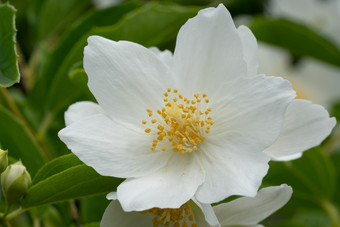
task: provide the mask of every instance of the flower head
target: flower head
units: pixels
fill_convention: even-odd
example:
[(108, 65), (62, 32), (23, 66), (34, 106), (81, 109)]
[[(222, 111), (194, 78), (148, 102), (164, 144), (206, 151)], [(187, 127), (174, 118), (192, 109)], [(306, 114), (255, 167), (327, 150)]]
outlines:
[[(296, 70), (295, 74), (288, 66), (288, 56), (281, 53), (272, 48), (267, 48), (262, 44), (257, 49), (257, 43), (255, 38), (249, 29), (244, 26), (240, 26), (238, 30), (240, 31), (243, 42), (248, 51), (245, 57), (249, 65), (253, 65), (250, 71), (264, 73), (268, 75), (273, 75), (282, 76), (290, 81), (297, 94), (296, 99), (289, 104), (286, 111), (280, 135), (272, 145), (264, 150), (273, 160), (292, 160), (300, 157), (304, 151), (318, 145), (330, 134), (336, 123), (335, 118), (330, 118), (326, 109), (322, 105), (313, 104), (309, 101), (302, 99), (310, 99), (314, 102), (328, 106), (335, 97), (340, 97), (339, 91), (336, 87), (339, 81), (338, 70), (334, 68), (323, 68), (316, 65), (313, 67), (302, 67), (300, 73)], [(308, 62), (301, 62), (303, 65)], [(311, 89), (313, 87), (318, 89)], [(248, 73), (249, 76), (253, 75)]]
[(213, 203), (232, 195), (255, 196), (263, 177), (267, 171), (270, 158), (264, 151), (279, 137), (287, 108), (296, 95), (289, 82), (281, 78), (256, 74), (257, 65), (254, 57), (253, 36), (245, 26), (236, 29), (229, 12), (222, 4), (216, 8), (209, 8), (201, 11), (184, 25), (179, 32), (174, 54), (146, 48), (135, 43), (124, 41), (117, 42), (96, 36), (89, 37), (84, 56), (84, 67), (89, 79), (88, 86), (99, 103), (82, 102), (72, 105), (65, 114), (67, 127), (59, 132), (59, 137), (81, 160), (104, 176), (127, 178), (117, 189), (117, 195), (108, 199), (117, 198), (125, 211), (141, 211), (153, 208), (177, 208), (195, 196), (200, 203)]
[(292, 192), (292, 188), (284, 184), (280, 186), (268, 187), (260, 190), (254, 198), (246, 197), (240, 198), (227, 203), (223, 203), (213, 207), (208, 204), (204, 204), (191, 200), (186, 203), (177, 209), (165, 209), (153, 208), (149, 210), (140, 212), (124, 212), (117, 200), (113, 200), (107, 208), (103, 216), (101, 223), (101, 227), (109, 227), (152, 226), (172, 226), (177, 227), (181, 226), (196, 227), (211, 227), (216, 226), (229, 227), (233, 226), (246, 227), (251, 227), (260, 226), (258, 223), (269, 216), (287, 203), (291, 196)]
[(8, 164), (8, 150), (4, 150), (0, 149), (0, 173), (1, 173), (7, 168)]
[(22, 161), (19, 161), (15, 163), (8, 166), (5, 171), (1, 174), (1, 180), (2, 190), (5, 198), (8, 204), (11, 204), (17, 202), (24, 194), (31, 185), (31, 178), (29, 173), (21, 162)]

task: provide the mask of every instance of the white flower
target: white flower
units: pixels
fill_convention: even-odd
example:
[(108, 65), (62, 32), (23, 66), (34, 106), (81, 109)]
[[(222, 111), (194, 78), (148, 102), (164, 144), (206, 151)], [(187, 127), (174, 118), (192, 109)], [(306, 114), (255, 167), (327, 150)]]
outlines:
[(103, 216), (101, 223), (101, 227), (137, 227), (154, 226), (163, 226), (168, 223), (169, 226), (208, 227), (216, 226), (229, 227), (233, 226), (244, 227), (260, 227), (259, 223), (286, 204), (290, 198), (292, 193), (292, 188), (286, 185), (270, 187), (261, 189), (256, 196), (252, 198), (248, 197), (239, 198), (227, 203), (220, 204), (216, 206), (212, 207), (208, 204), (202, 204), (196, 201), (190, 201), (178, 209), (163, 209), (154, 208), (150, 210), (141, 212), (124, 212), (117, 200), (113, 200), (107, 208)]
[(317, 31), (321, 33), (330, 38), (340, 46), (340, 28), (339, 24), (340, 16), (340, 0), (329, 0), (325, 1), (315, 0), (270, 0), (268, 10), (269, 14), (274, 16), (287, 18), (298, 22), (311, 27)]
[[(88, 85), (99, 104), (84, 102), (76, 103), (69, 108), (65, 115), (67, 127), (59, 132), (59, 137), (83, 162), (93, 167), (100, 175), (127, 178), (117, 189), (117, 197), (125, 211), (142, 211), (153, 207), (166, 208), (177, 208), (195, 196), (200, 203), (211, 203), (219, 201), (231, 195), (255, 196), (268, 167), (269, 155), (277, 157), (292, 155), (288, 148), (301, 152), (300, 148), (320, 143), (330, 132), (335, 122), (322, 107), (317, 107), (307, 102), (293, 101), (295, 94), (289, 82), (278, 77), (256, 75), (256, 41), (247, 27), (235, 28), (231, 16), (222, 4), (217, 7), (201, 10), (195, 18), (189, 20), (181, 29), (178, 35), (174, 56), (170, 52), (160, 53), (156, 49), (150, 50), (137, 44), (125, 41), (114, 42), (94, 35), (88, 39), (88, 45), (85, 49), (84, 67), (89, 79)], [(299, 122), (298, 116), (306, 112), (310, 121)], [(283, 143), (291, 134), (295, 137), (291, 146)], [(306, 139), (304, 135), (306, 129), (310, 130), (306, 141), (300, 141), (299, 138)], [(269, 148), (273, 143), (278, 145), (271, 150)], [(299, 123), (296, 134), (295, 120)], [(321, 124), (321, 128), (312, 128)], [(317, 118), (310, 116), (315, 113)]]
[[(282, 161), (295, 159), (301, 156), (303, 151), (318, 145), (329, 135), (336, 123), (335, 118), (329, 118), (329, 114), (322, 106), (314, 104), (306, 100), (297, 99), (290, 103), (285, 114), (285, 118), (279, 138), (268, 148), (263, 151), (270, 155), (272, 159)], [(314, 99), (311, 97), (306, 95), (306, 93), (311, 94), (313, 93), (306, 90), (312, 91), (307, 87), (308, 83), (298, 83), (294, 77), (290, 75), (286, 65), (283, 65), (283, 55), (277, 52), (271, 52), (273, 55), (266, 55), (270, 49), (264, 49), (264, 45), (260, 45), (258, 50), (256, 39), (248, 28), (244, 26), (240, 26), (238, 31), (241, 31), (241, 37), (243, 40), (243, 46), (249, 50), (245, 56), (246, 60), (253, 63), (253, 71), (257, 71), (257, 66), (259, 66), (258, 72), (270, 75), (276, 75), (283, 76), (291, 81), (294, 87), (297, 91), (297, 98), (303, 98)], [(326, 82), (320, 82), (319, 84), (320, 88)], [(331, 77), (335, 79), (336, 70)], [(317, 69), (314, 73), (323, 72)], [(314, 78), (318, 76), (322, 77), (326, 75), (315, 75)], [(333, 83), (340, 80), (337, 79), (332, 81)], [(327, 89), (331, 89), (329, 85)]]
[(118, 4), (124, 1), (125, 0), (92, 0), (92, 1), (96, 8), (101, 9), (109, 8), (110, 7)]
[(314, 103), (319, 104), (330, 110), (334, 104), (340, 100), (340, 91), (339, 87), (340, 81), (340, 69), (322, 62), (308, 58), (301, 59), (297, 65), (293, 66), (291, 63), (291, 58), (288, 52), (280, 48), (264, 44), (259, 44), (259, 72), (269, 75), (275, 75), (280, 76), (290, 81), (294, 89), (297, 93), (297, 98), (310, 100)]

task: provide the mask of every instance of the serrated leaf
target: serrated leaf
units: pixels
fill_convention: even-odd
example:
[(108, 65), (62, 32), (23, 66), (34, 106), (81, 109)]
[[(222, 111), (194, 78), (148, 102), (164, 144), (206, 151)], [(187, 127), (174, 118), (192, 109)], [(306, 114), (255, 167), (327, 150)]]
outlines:
[(24, 208), (28, 208), (51, 203), (55, 203), (71, 199), (87, 196), (108, 193), (116, 190), (116, 187), (124, 180), (111, 177), (105, 177), (100, 175), (94, 170), (84, 164), (79, 164), (74, 155), (66, 155), (46, 164), (39, 172), (33, 182), (35, 182), (29, 189), (23, 199), (21, 204)]
[(11, 86), (15, 83), (19, 82), (20, 77), (19, 72), (17, 59), (18, 57), (16, 53), (15, 46), (15, 38), (16, 34), (15, 21), (15, 13), (16, 9), (7, 3), (5, 4), (0, 4), (0, 86), (7, 87)]
[(30, 131), (25, 127), (23, 123), (4, 108), (0, 106), (0, 143), (2, 148), (9, 150), (9, 155), (17, 159), (21, 159), (23, 163), (26, 167), (31, 175), (34, 176), (40, 167), (45, 163), (44, 159), (42, 155), (43, 152), (37, 143)]
[(281, 19), (266, 19), (259, 17), (254, 19), (250, 27), (252, 31), (258, 40), (285, 48), (297, 55), (313, 57), (314, 58), (340, 67), (340, 50), (331, 42), (322, 36), (318, 34), (314, 31), (305, 26), (291, 22), (287, 20)]

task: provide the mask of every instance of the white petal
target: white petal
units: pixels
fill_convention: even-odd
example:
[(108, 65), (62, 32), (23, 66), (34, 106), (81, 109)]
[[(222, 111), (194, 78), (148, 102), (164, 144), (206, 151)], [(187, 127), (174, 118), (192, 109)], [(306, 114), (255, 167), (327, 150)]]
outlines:
[(262, 151), (273, 143), (278, 137), (281, 131), (282, 126), (287, 106), (295, 98), (295, 92), (293, 91), (289, 82), (279, 77), (272, 77), (261, 75), (249, 77), (239, 78), (232, 81), (228, 81), (216, 88), (216, 92), (219, 96), (211, 98), (211, 116), (215, 123), (207, 137), (227, 141), (234, 149), (241, 145), (241, 149), (252, 151)]
[(258, 50), (256, 38), (255, 37), (248, 27), (242, 25), (240, 26), (239, 26), (237, 30), (241, 39), (242, 43), (244, 60), (245, 60), (247, 64), (247, 68), (248, 76), (257, 75), (258, 63), (257, 48)]
[(219, 222), (211, 205), (209, 204), (204, 204), (199, 202), (195, 199), (192, 199), (193, 201), (191, 208), (192, 208), (196, 222), (198, 226), (207, 227), (216, 227), (220, 226)]
[(331, 132), (336, 123), (335, 118), (330, 118), (328, 113), (322, 106), (314, 104), (305, 100), (294, 100), (288, 107), (286, 113), (283, 128), (277, 141), (263, 152), (268, 153), (273, 159), (300, 153), (312, 147), (319, 145)]
[(152, 226), (152, 220), (154, 216), (152, 214), (148, 213), (143, 214), (138, 212), (125, 212), (122, 208), (118, 201), (114, 200), (113, 200), (106, 209), (103, 215), (100, 225), (102, 227), (139, 227)]
[(213, 207), (216, 214), (222, 226), (243, 225), (255, 225), (273, 213), (287, 203), (291, 196), (292, 190), (290, 186), (284, 185), (280, 185), (282, 186), (268, 187), (260, 190), (257, 195), (253, 198), (247, 197), (237, 199), (230, 202), (218, 205)]
[(108, 194), (107, 194), (106, 198), (109, 200), (117, 200), (117, 192), (112, 192)]
[(88, 86), (100, 105), (111, 118), (115, 122), (124, 122), (139, 125), (141, 120), (146, 116), (146, 109), (158, 108), (163, 104), (162, 95), (167, 87), (166, 79), (170, 79), (168, 67), (162, 63), (156, 55), (146, 48), (134, 43), (125, 41), (116, 42), (97, 36), (92, 36), (88, 38), (88, 46), (85, 47), (84, 54), (84, 68), (89, 78)]
[(69, 125), (88, 116), (98, 114), (104, 114), (103, 110), (102, 109), (98, 104), (92, 102), (86, 101), (81, 101), (83, 102), (78, 102), (73, 104), (69, 107), (65, 113), (65, 123), (67, 127)]
[(107, 117), (101, 114), (97, 114), (82, 119), (68, 126), (59, 132), (59, 137), (68, 147), (76, 155), (86, 164), (94, 168), (100, 175), (126, 178), (127, 177), (135, 177), (147, 175), (152, 173), (165, 165), (170, 156), (169, 152), (154, 152), (150, 151), (150, 146), (152, 142), (152, 138), (148, 135), (138, 128), (134, 130), (115, 124)]
[(277, 161), (289, 161), (297, 159), (301, 157), (302, 157), (302, 152), (300, 153), (298, 153), (291, 155), (278, 157), (273, 160)]
[(128, 179), (121, 184), (117, 189), (118, 199), (122, 205), (123, 209), (127, 211), (135, 210), (139, 211), (149, 209), (153, 207), (166, 208), (177, 208), (192, 198), (198, 187), (204, 181), (204, 174), (197, 162), (195, 155), (181, 155), (175, 152), (172, 158), (168, 163), (166, 167), (151, 175), (140, 178)]
[(164, 64), (169, 66), (171, 69), (172, 65), (173, 55), (171, 51), (167, 50), (162, 51), (160, 50), (156, 47), (150, 47), (149, 50), (153, 52)]
[(242, 145), (242, 141), (238, 144), (233, 144), (223, 143), (217, 140), (206, 140), (200, 146), (198, 151), (200, 155), (200, 159), (202, 163), (202, 167), (205, 172), (205, 181), (199, 188), (196, 193), (197, 200), (203, 203), (212, 203), (220, 201), (232, 195), (241, 195), (252, 196), (256, 195), (258, 189), (262, 181), (262, 178), (266, 175), (268, 168), (269, 157), (260, 151), (253, 150)]
[(340, 101), (340, 91), (339, 87), (340, 81), (340, 69), (338, 68), (316, 60), (306, 58), (299, 62), (297, 69), (294, 72), (294, 76), (300, 83), (306, 91), (306, 92), (312, 96), (307, 98), (314, 102), (312, 103), (320, 104), (329, 110), (331, 109), (334, 104)]
[(258, 53), (259, 67), (258, 72), (261, 73), (268, 75), (274, 76), (278, 76), (283, 77), (287, 79), (286, 76), (291, 74), (290, 54), (286, 51), (284, 49), (269, 45), (259, 42), (258, 45)]
[[(242, 45), (241, 41), (230, 14), (221, 3), (217, 8), (208, 8), (200, 11), (197, 16), (189, 20), (183, 25), (178, 34), (176, 46), (174, 54), (174, 64), (176, 75), (180, 80), (181, 86), (193, 93), (199, 91), (209, 93), (209, 90), (213, 92), (217, 84), (229, 79), (247, 74), (247, 67), (242, 55)], [(184, 92), (184, 96), (192, 95)]]

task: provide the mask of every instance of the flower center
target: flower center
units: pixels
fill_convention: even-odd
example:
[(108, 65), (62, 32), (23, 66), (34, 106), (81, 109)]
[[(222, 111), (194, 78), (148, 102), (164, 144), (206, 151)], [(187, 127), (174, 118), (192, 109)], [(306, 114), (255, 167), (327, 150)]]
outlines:
[(153, 227), (164, 226), (169, 226), (170, 224), (174, 224), (170, 226), (179, 227), (189, 227), (190, 224), (191, 226), (192, 227), (197, 227), (197, 225), (195, 222), (190, 205), (190, 200), (183, 205), (179, 208), (175, 209), (165, 208), (167, 209), (153, 208), (148, 210), (142, 211), (140, 212), (143, 213), (151, 213), (155, 215), (155, 216), (152, 221), (153, 223)]
[[(170, 148), (175, 152), (179, 152), (183, 155), (197, 150), (199, 145), (204, 141), (205, 135), (209, 133), (210, 129), (214, 122), (209, 115), (212, 108), (208, 107), (209, 101), (206, 94), (201, 95), (197, 93), (194, 94), (194, 99), (189, 99), (178, 93), (178, 90), (174, 89), (172, 92), (169, 87), (164, 94), (164, 107), (157, 110), (157, 114), (154, 115), (152, 110), (148, 109), (146, 110), (149, 117), (150, 118), (149, 123), (151, 123), (150, 127), (145, 129), (146, 133), (154, 132), (155, 137), (150, 148), (153, 152), (155, 149), (165, 151)], [(146, 125), (148, 122), (143, 119), (142, 124)]]

